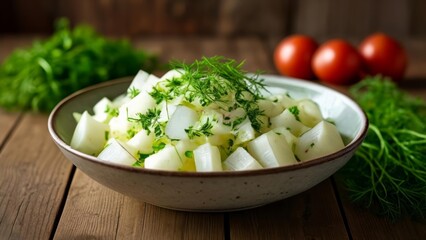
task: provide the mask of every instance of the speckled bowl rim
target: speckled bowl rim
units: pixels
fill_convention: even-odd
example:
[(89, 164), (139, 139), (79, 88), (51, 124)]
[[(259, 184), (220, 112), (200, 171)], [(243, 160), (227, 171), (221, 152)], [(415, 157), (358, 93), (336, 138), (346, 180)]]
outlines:
[(333, 89), (314, 82), (299, 79), (295, 79), (274, 75), (261, 75), (261, 77), (269, 78), (283, 78), (288, 82), (297, 85), (310, 85), (316, 88), (322, 88), (332, 92), (341, 98), (352, 103), (361, 115), (362, 122), (360, 126), (364, 126), (351, 142), (342, 149), (332, 154), (317, 158), (312, 160), (291, 165), (271, 168), (267, 168), (255, 170), (210, 172), (185, 172), (173, 171), (157, 170), (133, 167), (109, 162), (102, 161), (95, 157), (78, 151), (72, 148), (61, 139), (55, 130), (55, 118), (62, 107), (80, 95), (89, 93), (96, 89), (109, 87), (127, 82), (130, 84), (132, 78), (122, 78), (108, 81), (90, 86), (75, 92), (58, 103), (49, 115), (48, 122), (48, 130), (54, 142), (64, 150), (72, 154), (76, 155), (82, 159), (98, 164), (113, 168), (135, 173), (148, 174), (162, 176), (191, 177), (195, 178), (204, 177), (235, 177), (248, 176), (265, 175), (292, 171), (307, 168), (326, 163), (331, 161), (336, 160), (353, 151), (362, 143), (368, 131), (369, 122), (365, 113), (359, 105), (351, 98)]

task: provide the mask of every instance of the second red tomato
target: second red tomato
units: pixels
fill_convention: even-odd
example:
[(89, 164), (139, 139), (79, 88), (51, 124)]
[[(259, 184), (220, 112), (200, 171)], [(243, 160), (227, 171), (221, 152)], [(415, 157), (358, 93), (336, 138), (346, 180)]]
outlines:
[(320, 46), (313, 56), (312, 67), (315, 74), (321, 80), (333, 84), (345, 85), (354, 83), (359, 80), (359, 75), (361, 70), (362, 62), (361, 58), (357, 50), (349, 42), (339, 39), (335, 39), (326, 42)]

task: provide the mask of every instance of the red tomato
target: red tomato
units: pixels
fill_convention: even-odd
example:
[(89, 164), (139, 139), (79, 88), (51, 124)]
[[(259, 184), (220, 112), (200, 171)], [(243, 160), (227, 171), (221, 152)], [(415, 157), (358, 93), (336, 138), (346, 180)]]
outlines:
[(407, 57), (406, 53), (404, 49), (396, 40), (385, 34), (381, 33), (377, 33), (369, 36), (363, 40), (359, 46), (359, 51), (362, 57), (366, 67), (367, 73), (373, 75), (380, 74), (391, 78), (396, 81), (401, 80), (403, 77), (407, 64)]
[(311, 68), (311, 60), (314, 53), (318, 46), (314, 39), (308, 36), (302, 35), (293, 35), (282, 40), (277, 46), (274, 51), (274, 63), (276, 68), (280, 74), (285, 75), (292, 77), (306, 79), (312, 79), (314, 75)]
[(325, 82), (334, 84), (345, 85), (353, 83), (359, 80), (359, 75), (361, 70), (362, 62), (361, 58), (357, 50), (348, 42), (340, 39), (335, 39), (326, 42), (320, 46), (313, 56), (312, 67), (314, 72), (319, 79)]

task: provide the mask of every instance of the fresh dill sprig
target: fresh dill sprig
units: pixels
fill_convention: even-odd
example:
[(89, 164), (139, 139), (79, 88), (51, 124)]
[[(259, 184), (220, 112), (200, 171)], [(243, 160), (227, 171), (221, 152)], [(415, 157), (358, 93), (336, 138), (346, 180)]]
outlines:
[(182, 69), (182, 76), (179, 78), (174, 78), (167, 80), (167, 96), (171, 96), (175, 97), (183, 95), (188, 102), (192, 102), (198, 100), (202, 106), (207, 106), (213, 103), (226, 102), (230, 95), (240, 95), (244, 93), (249, 95), (254, 99), (261, 98), (261, 90), (266, 88), (262, 80), (256, 75), (248, 75), (242, 68), (244, 62), (238, 63), (234, 60), (230, 60), (219, 56), (209, 58), (204, 57), (200, 60), (195, 60), (192, 64), (188, 64), (175, 62), (171, 64), (173, 69)]
[(190, 139), (192, 139), (196, 137), (199, 137), (203, 135), (208, 137), (209, 136), (213, 135), (212, 130), (213, 126), (212, 121), (208, 118), (203, 124), (197, 127), (198, 126), (191, 126), (187, 129), (185, 129), (185, 131)]
[(119, 113), (118, 109), (110, 106), (107, 106), (105, 110), (105, 114), (106, 113), (111, 116), (114, 117), (115, 117), (119, 115)]
[(164, 125), (158, 121), (160, 116), (161, 111), (157, 109), (153, 108), (150, 109), (149, 108), (145, 114), (139, 113), (138, 113), (136, 118), (128, 118), (129, 121), (132, 121), (140, 123), (142, 128), (143, 129), (147, 131), (148, 135), (152, 133), (151, 132), (153, 129), (156, 136), (156, 137), (160, 137), (165, 134), (164, 133)]
[(137, 96), (140, 92), (140, 90), (134, 87), (130, 87), (127, 92), (127, 95), (132, 99)]
[(340, 175), (344, 178), (346, 188), (353, 201), (380, 214), (395, 220), (405, 215), (422, 219), (426, 218), (426, 121), (426, 102), (412, 97), (403, 92), (390, 80), (376, 77), (365, 79), (350, 89), (352, 95), (367, 114), (370, 123), (367, 136), (355, 155), (342, 170)]

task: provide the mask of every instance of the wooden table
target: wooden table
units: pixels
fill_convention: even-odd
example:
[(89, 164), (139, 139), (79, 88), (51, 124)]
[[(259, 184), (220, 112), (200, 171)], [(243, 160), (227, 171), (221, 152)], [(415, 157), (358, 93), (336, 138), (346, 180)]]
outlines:
[[(0, 110), (0, 239), (426, 239), (426, 224), (404, 219), (395, 223), (375, 216), (352, 205), (334, 177), (329, 178), (310, 190), (296, 196), (265, 206), (250, 210), (226, 213), (190, 213), (163, 209), (122, 195), (102, 186), (84, 174), (63, 157), (51, 139), (47, 130), (47, 115), (41, 114), (17, 112), (13, 113)], [(275, 41), (264, 41), (255, 37), (227, 39), (165, 37), (136, 40), (135, 44), (160, 55), (163, 60), (180, 59), (190, 61), (201, 56), (222, 55), (239, 60), (247, 59), (245, 68), (250, 71), (261, 69), (269, 73), (276, 73), (273, 67), (271, 54)], [(414, 59), (408, 70), (408, 79), (403, 86), (409, 91), (426, 99), (426, 43), (413, 41), (410, 45), (410, 58)], [(28, 37), (5, 36), (0, 39), (0, 59), (4, 59), (15, 47), (28, 45), (33, 39)]]

